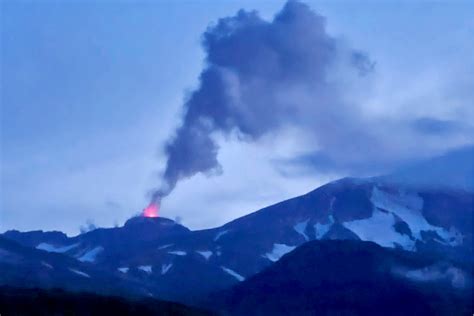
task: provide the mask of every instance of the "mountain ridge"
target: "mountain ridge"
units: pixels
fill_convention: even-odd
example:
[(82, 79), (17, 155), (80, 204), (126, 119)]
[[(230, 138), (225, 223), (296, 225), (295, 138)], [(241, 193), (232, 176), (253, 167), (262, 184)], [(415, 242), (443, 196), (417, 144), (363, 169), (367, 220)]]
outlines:
[(474, 194), (463, 191), (443, 190), (415, 191), (404, 187), (370, 179), (345, 178), (329, 183), (300, 196), (277, 203), (212, 229), (193, 231), (169, 219), (136, 217), (132, 218), (122, 227), (97, 229), (74, 237), (68, 237), (61, 233), (21, 232), (8, 231), (2, 235), (26, 246), (67, 256), (79, 262), (136, 280), (154, 296), (186, 303), (195, 303), (211, 292), (219, 291), (237, 284), (267, 268), (287, 253), (309, 241), (316, 240), (349, 240), (371, 241), (388, 248), (403, 249), (425, 255), (435, 254), (457, 262), (474, 262), (472, 251), (472, 201)]
[[(159, 218), (132, 217), (121, 227), (97, 229), (71, 237), (59, 232), (28, 232), (8, 231), (1, 235), (27, 247), (69, 258), (85, 269), (98, 269), (104, 271), (104, 275), (118, 275), (120, 279), (132, 280), (140, 285), (141, 289), (156, 297), (192, 304), (198, 302), (211, 293), (227, 289), (241, 283), (278, 262), (282, 257), (308, 242), (330, 240), (353, 240), (357, 242), (373, 242), (385, 248), (403, 250), (425, 257), (435, 256), (454, 263), (474, 265), (472, 228), (474, 227), (473, 212), (474, 192), (448, 187), (421, 187), (394, 180), (393, 173), (384, 177), (360, 178), (344, 178), (330, 182), (302, 195), (266, 207), (214, 228), (193, 231), (169, 219)], [(448, 170), (451, 166), (438, 163), (436, 158), (434, 164), (443, 170)], [(427, 171), (433, 163), (429, 160), (424, 167)], [(460, 156), (469, 157), (469, 149)], [(463, 176), (456, 173), (464, 168), (460, 168), (452, 177)], [(0, 263), (5, 259), (0, 256)]]

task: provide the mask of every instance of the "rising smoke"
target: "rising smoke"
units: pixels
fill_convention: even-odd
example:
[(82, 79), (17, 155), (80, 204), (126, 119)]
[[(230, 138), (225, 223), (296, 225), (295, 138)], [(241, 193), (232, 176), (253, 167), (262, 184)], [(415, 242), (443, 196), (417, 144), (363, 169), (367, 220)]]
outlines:
[[(305, 4), (290, 0), (271, 21), (265, 21), (254, 11), (250, 12), (242, 10), (232, 17), (223, 18), (207, 29), (203, 36), (203, 44), (206, 54), (206, 65), (199, 77), (199, 87), (191, 93), (184, 105), (184, 115), (182, 124), (165, 147), (167, 162), (162, 187), (154, 193), (153, 200), (157, 202), (172, 191), (179, 180), (190, 177), (198, 173), (213, 174), (221, 172), (221, 167), (217, 158), (220, 149), (213, 135), (237, 133), (244, 141), (257, 141), (263, 136), (288, 126), (298, 126), (310, 129), (319, 145), (328, 155), (341, 156), (353, 151), (368, 149), (360, 144), (370, 144), (370, 135), (366, 135), (363, 127), (351, 122), (360, 122), (357, 111), (342, 95), (341, 75), (345, 78), (359, 78), (372, 73), (374, 64), (364, 52), (352, 49), (327, 33), (324, 18), (311, 10)], [(343, 138), (353, 138), (351, 142), (340, 143)]]

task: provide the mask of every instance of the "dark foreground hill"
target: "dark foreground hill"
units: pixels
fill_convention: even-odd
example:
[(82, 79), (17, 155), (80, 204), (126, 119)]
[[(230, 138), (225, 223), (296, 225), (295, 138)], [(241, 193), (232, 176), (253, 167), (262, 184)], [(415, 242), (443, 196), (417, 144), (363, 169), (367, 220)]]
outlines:
[(213, 295), (206, 304), (223, 314), (230, 315), (416, 315), (472, 315), (473, 308), (472, 295), (472, 267), (456, 265), (451, 262), (396, 249), (383, 248), (371, 242), (351, 241), (326, 241), (310, 241), (287, 255), (273, 265), (229, 290)]
[(142, 316), (151, 315), (177, 315), (202, 316), (211, 315), (211, 313), (201, 310), (176, 303), (166, 302), (153, 299), (145, 299), (133, 301), (118, 297), (104, 296), (86, 293), (72, 293), (59, 290), (19, 289), (0, 287), (0, 313), (2, 316), (19, 315), (31, 315), (44, 316), (55, 315), (75, 315), (79, 316), (86, 315), (138, 315)]

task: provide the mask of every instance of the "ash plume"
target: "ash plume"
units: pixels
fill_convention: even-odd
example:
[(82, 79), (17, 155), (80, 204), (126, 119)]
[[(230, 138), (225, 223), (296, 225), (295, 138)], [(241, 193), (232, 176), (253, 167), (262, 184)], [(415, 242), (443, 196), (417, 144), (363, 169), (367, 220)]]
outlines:
[[(153, 200), (157, 202), (172, 191), (180, 180), (199, 173), (210, 174), (219, 174), (222, 170), (218, 160), (219, 146), (213, 136), (217, 134), (226, 135), (237, 133), (241, 139), (252, 142), (259, 140), (263, 136), (277, 131), (287, 126), (297, 126), (309, 129), (322, 149), (333, 156), (342, 155), (341, 140), (355, 134), (366, 143), (370, 143), (370, 136), (365, 134), (362, 127), (352, 123), (358, 116), (357, 111), (342, 96), (341, 77), (355, 79), (371, 74), (374, 64), (363, 51), (352, 49), (326, 32), (325, 18), (312, 11), (308, 6), (297, 1), (289, 1), (271, 21), (263, 20), (257, 12), (240, 10), (235, 16), (220, 19), (216, 24), (209, 27), (203, 35), (203, 45), (206, 55), (206, 64), (200, 75), (198, 88), (190, 94), (184, 105), (184, 114), (181, 125), (164, 148), (167, 160), (162, 187), (154, 193)], [(343, 145), (345, 151), (349, 152), (354, 148), (359, 148), (362, 141), (354, 140)]]

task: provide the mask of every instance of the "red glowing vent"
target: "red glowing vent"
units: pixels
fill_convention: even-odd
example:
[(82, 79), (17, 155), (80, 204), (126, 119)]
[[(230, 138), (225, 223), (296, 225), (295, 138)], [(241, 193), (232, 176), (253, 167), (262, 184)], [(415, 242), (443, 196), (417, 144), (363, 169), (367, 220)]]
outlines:
[(144, 217), (155, 218), (159, 216), (158, 214), (159, 212), (159, 205), (154, 203), (151, 203), (144, 209), (143, 214)]

